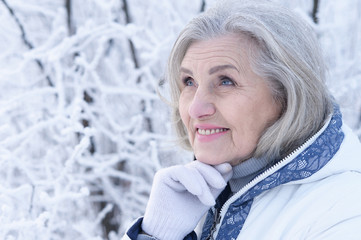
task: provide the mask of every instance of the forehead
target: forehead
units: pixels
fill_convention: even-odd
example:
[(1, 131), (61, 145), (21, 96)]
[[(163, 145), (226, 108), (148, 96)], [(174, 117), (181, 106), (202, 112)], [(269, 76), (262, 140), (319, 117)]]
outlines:
[(191, 44), (186, 53), (181, 64), (182, 66), (187, 65), (194, 64), (195, 60), (197, 62), (206, 61), (210, 62), (217, 61), (222, 61), (231, 64), (238, 65), (242, 65), (243, 60), (247, 58), (246, 51), (249, 46), (249, 40), (245, 39), (245, 38), (235, 34), (232, 34), (224, 36), (211, 39), (202, 41), (198, 41)]

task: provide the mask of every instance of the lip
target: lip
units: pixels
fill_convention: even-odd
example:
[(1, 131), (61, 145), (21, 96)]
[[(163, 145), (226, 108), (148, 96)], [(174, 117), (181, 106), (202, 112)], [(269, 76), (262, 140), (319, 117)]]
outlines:
[[(203, 142), (210, 142), (215, 140), (228, 133), (229, 129), (221, 126), (210, 124), (198, 124), (194, 126), (195, 128), (195, 136), (198, 141)], [(208, 135), (203, 135), (199, 134), (198, 129), (206, 130), (219, 129), (226, 129), (228, 130), (216, 133), (215, 133)]]

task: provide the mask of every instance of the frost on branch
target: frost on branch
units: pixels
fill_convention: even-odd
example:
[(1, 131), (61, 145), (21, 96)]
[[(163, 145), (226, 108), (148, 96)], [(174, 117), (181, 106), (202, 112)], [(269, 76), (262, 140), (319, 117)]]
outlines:
[[(0, 127), (0, 239), (119, 239), (131, 221), (143, 214), (154, 172), (162, 167), (191, 160), (191, 155), (176, 148), (169, 120), (169, 107), (157, 96), (157, 89), (167, 97), (166, 86), (159, 88), (158, 83), (163, 77), (164, 67), (171, 47), (178, 33), (189, 19), (213, 1), (195, 1), (89, 0), (86, 4), (79, 0), (28, 0), (0, 0), (0, 7)], [(331, 76), (329, 84), (337, 99), (341, 100), (344, 113), (353, 128), (360, 129), (360, 52), (359, 36), (352, 29), (361, 27), (358, 21), (336, 19), (339, 8), (322, 1), (317, 27), (330, 65)], [(310, 6), (303, 1), (295, 2), (293, 7), (307, 13)], [(342, 11), (352, 11), (347, 16), (358, 16), (354, 6), (345, 4)], [(335, 34), (340, 30), (345, 31), (344, 35)]]
[[(146, 6), (133, 1), (129, 2), (127, 9), (123, 8), (122, 1), (88, 1), (86, 5), (79, 1), (45, 1), (40, 4), (36, 1), (2, 1), (0, 8), (2, 20), (7, 22), (1, 26), (1, 47), (0, 144), (1, 163), (0, 176), (1, 180), (0, 191), (0, 239), (101, 239), (122, 234), (129, 223), (144, 212), (154, 172), (161, 167), (190, 160), (191, 156), (175, 149), (170, 127), (168, 107), (157, 95), (158, 83), (162, 77), (167, 56), (176, 34), (188, 19), (198, 11), (198, 5), (183, 15), (174, 10), (160, 16), (159, 10), (173, 7), (167, 1), (149, 2)], [(163, 22), (165, 16), (168, 23), (158, 27)], [(128, 13), (130, 21), (124, 20)], [(181, 9), (188, 7), (178, 4)], [(160, 91), (166, 93), (162, 87)]]

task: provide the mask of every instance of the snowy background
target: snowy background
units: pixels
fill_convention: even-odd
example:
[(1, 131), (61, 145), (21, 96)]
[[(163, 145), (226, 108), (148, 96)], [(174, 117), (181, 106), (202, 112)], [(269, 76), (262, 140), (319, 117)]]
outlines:
[[(204, 1), (198, 0), (21, 0), (0, 0), (0, 227), (0, 239), (46, 240), (51, 239), (119, 239), (131, 221), (143, 214), (154, 172), (161, 167), (191, 161), (192, 155), (183, 151), (176, 146), (169, 118), (169, 107), (158, 97), (157, 90), (167, 98), (166, 84), (161, 86), (165, 64), (172, 45), (178, 33), (191, 18), (213, 4), (215, 0)], [(317, 20), (312, 18), (314, 0), (273, 0), (285, 4), (299, 13), (314, 26), (322, 45), (329, 69), (328, 85), (341, 106), (346, 122), (361, 136), (361, 0), (345, 0), (319, 1)]]

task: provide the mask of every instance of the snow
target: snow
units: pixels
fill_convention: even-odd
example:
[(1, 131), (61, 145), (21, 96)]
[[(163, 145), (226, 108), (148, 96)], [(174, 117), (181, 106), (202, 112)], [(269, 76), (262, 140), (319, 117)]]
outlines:
[[(128, 0), (129, 23), (122, 5), (123, 1), (107, 0), (71, 1), (70, 26), (64, 1), (44, 0), (39, 1), (1, 0), (0, 5), (0, 88), (0, 239), (119, 239), (132, 221), (143, 214), (155, 171), (163, 167), (192, 160), (192, 154), (177, 148), (169, 116), (169, 106), (157, 95), (158, 90), (167, 98), (167, 85), (159, 86), (169, 52), (177, 35), (188, 21), (199, 13), (203, 1)], [(320, 1), (319, 24), (315, 25), (329, 67), (328, 82), (331, 91), (339, 102), (346, 121), (361, 137), (361, 2), (356, 0)], [(311, 22), (310, 13), (313, 1), (300, 0), (294, 1), (276, 0), (296, 10)], [(6, 9), (5, 1), (13, 11), (16, 18)], [(213, 0), (206, 2), (208, 6), (215, 4)]]

